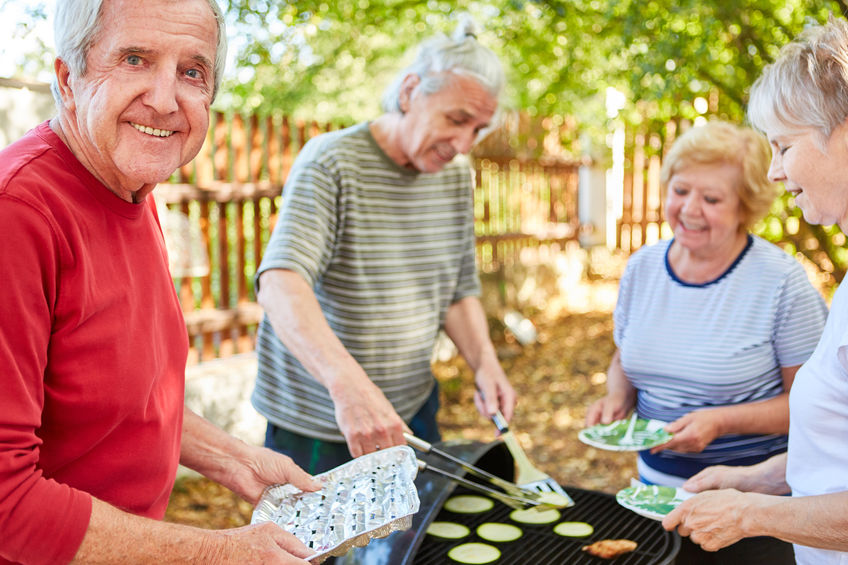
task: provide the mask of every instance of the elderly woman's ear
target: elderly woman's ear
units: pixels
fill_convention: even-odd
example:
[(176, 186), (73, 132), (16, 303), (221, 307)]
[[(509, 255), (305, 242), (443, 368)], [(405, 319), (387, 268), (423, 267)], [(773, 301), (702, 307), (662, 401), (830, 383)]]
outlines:
[(409, 105), (414, 91), (420, 82), (420, 77), (416, 74), (412, 73), (405, 76), (402, 82), (398, 99), (398, 106), (402, 114), (405, 113), (409, 110)]

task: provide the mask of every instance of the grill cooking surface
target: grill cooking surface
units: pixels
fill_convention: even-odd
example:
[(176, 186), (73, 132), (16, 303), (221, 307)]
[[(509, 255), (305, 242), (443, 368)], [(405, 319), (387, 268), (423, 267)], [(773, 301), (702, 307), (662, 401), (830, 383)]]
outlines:
[[(496, 546), (502, 553), (496, 564), (565, 564), (569, 565), (611, 563), (616, 565), (655, 564), (669, 563), (677, 552), (679, 542), (674, 534), (665, 531), (660, 523), (637, 515), (617, 504), (613, 496), (601, 493), (570, 488), (568, 492), (576, 502), (575, 507), (560, 509), (561, 519), (553, 523), (537, 525), (513, 522), (509, 517), (510, 508), (497, 502), (492, 510), (477, 514), (460, 514), (441, 509), (435, 520), (453, 522), (466, 525), (472, 533), (461, 540), (444, 540), (427, 534), (413, 560), (416, 565), (456, 563), (447, 557), (447, 551), (461, 543), (480, 542)], [(581, 547), (602, 539), (623, 539), (634, 540), (638, 545), (636, 550), (612, 560), (599, 559), (582, 551)], [(522, 537), (512, 542), (495, 543), (479, 538), (475, 533), (477, 526), (485, 522), (498, 522), (516, 525), (524, 532)], [(594, 528), (593, 534), (584, 538), (570, 538), (557, 535), (553, 531), (554, 525), (564, 521), (580, 521), (590, 523)], [(457, 488), (453, 494), (477, 494), (462, 488)]]

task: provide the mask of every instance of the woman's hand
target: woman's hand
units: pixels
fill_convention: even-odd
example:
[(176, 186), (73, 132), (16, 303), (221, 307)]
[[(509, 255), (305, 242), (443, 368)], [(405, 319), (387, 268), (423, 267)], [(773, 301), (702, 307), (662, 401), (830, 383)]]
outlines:
[(692, 453), (702, 452), (709, 444), (722, 434), (720, 419), (716, 410), (700, 410), (691, 412), (665, 426), (665, 430), (674, 436), (670, 441), (660, 446), (651, 449), (652, 454), (668, 449), (679, 452)]
[(607, 372), (607, 394), (589, 406), (586, 417), (586, 425), (591, 426), (599, 423), (606, 424), (625, 418), (636, 405), (636, 390), (625, 375), (621, 363), (619, 350), (616, 349)]
[(586, 426), (592, 426), (598, 424), (608, 424), (614, 421), (624, 419), (632, 409), (634, 407), (634, 403), (628, 399), (617, 396), (607, 395), (597, 400), (588, 407), (586, 417)]

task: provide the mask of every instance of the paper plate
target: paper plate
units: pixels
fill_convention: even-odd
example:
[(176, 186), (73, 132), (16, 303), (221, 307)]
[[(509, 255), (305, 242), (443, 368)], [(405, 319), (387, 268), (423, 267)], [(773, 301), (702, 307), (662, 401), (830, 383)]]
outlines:
[(616, 494), (616, 501), (624, 507), (642, 516), (657, 520), (661, 520), (682, 502), (695, 494), (679, 488), (653, 485), (639, 485), (623, 489)]
[(626, 435), (631, 419), (619, 420), (606, 425), (600, 424), (581, 430), (578, 435), (580, 441), (597, 448), (614, 451), (640, 451), (664, 444), (671, 439), (672, 435), (663, 429), (668, 423), (657, 420), (650, 420), (638, 418), (635, 423), (632, 434), (628, 439)]

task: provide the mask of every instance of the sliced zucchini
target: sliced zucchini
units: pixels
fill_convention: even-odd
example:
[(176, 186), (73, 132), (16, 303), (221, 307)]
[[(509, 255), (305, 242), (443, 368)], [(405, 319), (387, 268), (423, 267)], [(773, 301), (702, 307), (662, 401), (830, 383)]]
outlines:
[(434, 521), (427, 528), (426, 533), (437, 537), (449, 539), (459, 539), (468, 536), (470, 532), (469, 528), (461, 524), (443, 521)]
[(444, 509), (456, 513), (471, 514), (485, 512), (494, 507), (494, 500), (485, 497), (474, 495), (458, 495), (447, 500), (444, 505)]
[(493, 542), (510, 542), (520, 538), (523, 534), (522, 530), (518, 527), (510, 524), (486, 522), (480, 525), (476, 530), (476, 534), (482, 539)]
[(555, 492), (543, 492), (539, 494), (538, 502), (561, 508), (569, 506), (572, 502), (567, 497)]
[(550, 509), (538, 510), (534, 508), (520, 509), (512, 511), (509, 516), (512, 520), (520, 523), (531, 524), (545, 524), (557, 521), (561, 516), (560, 512), (556, 509)]
[(449, 558), (457, 562), (472, 565), (490, 563), (500, 558), (501, 554), (500, 550), (493, 546), (481, 543), (465, 543), (451, 549), (447, 554)]
[(556, 534), (567, 537), (586, 537), (592, 534), (594, 530), (593, 525), (583, 522), (563, 522), (556, 525), (553, 530)]

